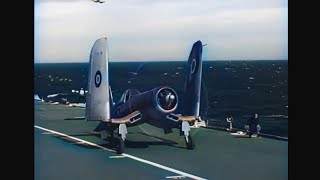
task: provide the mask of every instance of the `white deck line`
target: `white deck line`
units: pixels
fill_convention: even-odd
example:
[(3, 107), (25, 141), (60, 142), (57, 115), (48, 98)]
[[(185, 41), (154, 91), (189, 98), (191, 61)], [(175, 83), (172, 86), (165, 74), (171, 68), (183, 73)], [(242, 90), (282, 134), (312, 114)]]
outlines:
[[(154, 166), (177, 174), (194, 179), (199, 180), (207, 180), (205, 179), (200, 177), (187, 173), (181, 171), (156, 163), (140, 158), (127, 154), (123, 153), (122, 156), (124, 156), (140, 162)], [(71, 139), (85, 143), (92, 146), (100, 148), (107, 151), (115, 153), (115, 151), (90, 142), (74, 137), (68, 135), (55, 131), (51, 130), (35, 125), (34, 126), (34, 127), (39, 129), (63, 136), (67, 137)]]

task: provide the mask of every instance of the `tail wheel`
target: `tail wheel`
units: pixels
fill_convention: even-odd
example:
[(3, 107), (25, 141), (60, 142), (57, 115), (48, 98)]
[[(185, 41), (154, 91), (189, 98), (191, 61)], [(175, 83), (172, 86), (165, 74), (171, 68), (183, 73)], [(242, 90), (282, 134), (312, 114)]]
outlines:
[(195, 145), (190, 135), (187, 137), (186, 138), (188, 138), (188, 142), (187, 139), (185, 139), (187, 149), (192, 150), (195, 148)]

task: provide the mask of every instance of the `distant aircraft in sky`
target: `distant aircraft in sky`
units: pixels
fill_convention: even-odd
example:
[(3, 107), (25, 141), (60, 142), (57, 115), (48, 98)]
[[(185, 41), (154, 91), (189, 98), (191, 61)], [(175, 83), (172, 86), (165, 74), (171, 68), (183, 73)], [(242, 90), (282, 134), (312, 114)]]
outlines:
[(105, 3), (105, 1), (99, 0), (92, 0), (93, 2), (98, 3)]

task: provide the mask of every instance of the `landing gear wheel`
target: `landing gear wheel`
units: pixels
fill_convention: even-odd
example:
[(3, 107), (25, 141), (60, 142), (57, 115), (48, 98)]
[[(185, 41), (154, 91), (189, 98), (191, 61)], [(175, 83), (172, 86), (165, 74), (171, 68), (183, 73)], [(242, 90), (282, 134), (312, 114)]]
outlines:
[(178, 127), (179, 131), (179, 135), (182, 136), (184, 135), (184, 132), (182, 130), (182, 126), (181, 123)]
[(190, 135), (186, 138), (188, 138), (188, 141), (185, 139), (187, 149), (192, 150), (195, 148), (195, 145)]
[(124, 153), (124, 142), (125, 142), (120, 136), (119, 141), (119, 143), (116, 148), (117, 154), (121, 154)]
[(119, 139), (119, 144), (116, 149), (118, 154), (122, 154), (124, 151), (125, 144), (125, 140), (127, 132), (127, 129), (126, 124), (120, 124), (118, 128), (119, 132), (118, 131)]

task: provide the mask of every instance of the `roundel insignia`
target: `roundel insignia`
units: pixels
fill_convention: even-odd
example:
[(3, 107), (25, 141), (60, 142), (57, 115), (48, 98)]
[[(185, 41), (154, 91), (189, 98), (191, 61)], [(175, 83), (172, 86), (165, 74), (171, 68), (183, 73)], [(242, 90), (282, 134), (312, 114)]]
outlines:
[(191, 65), (191, 74), (193, 74), (195, 72), (197, 64), (196, 63), (196, 59), (193, 59)]
[(95, 85), (98, 89), (100, 87), (102, 76), (101, 77), (101, 72), (99, 71), (97, 71), (95, 75)]

